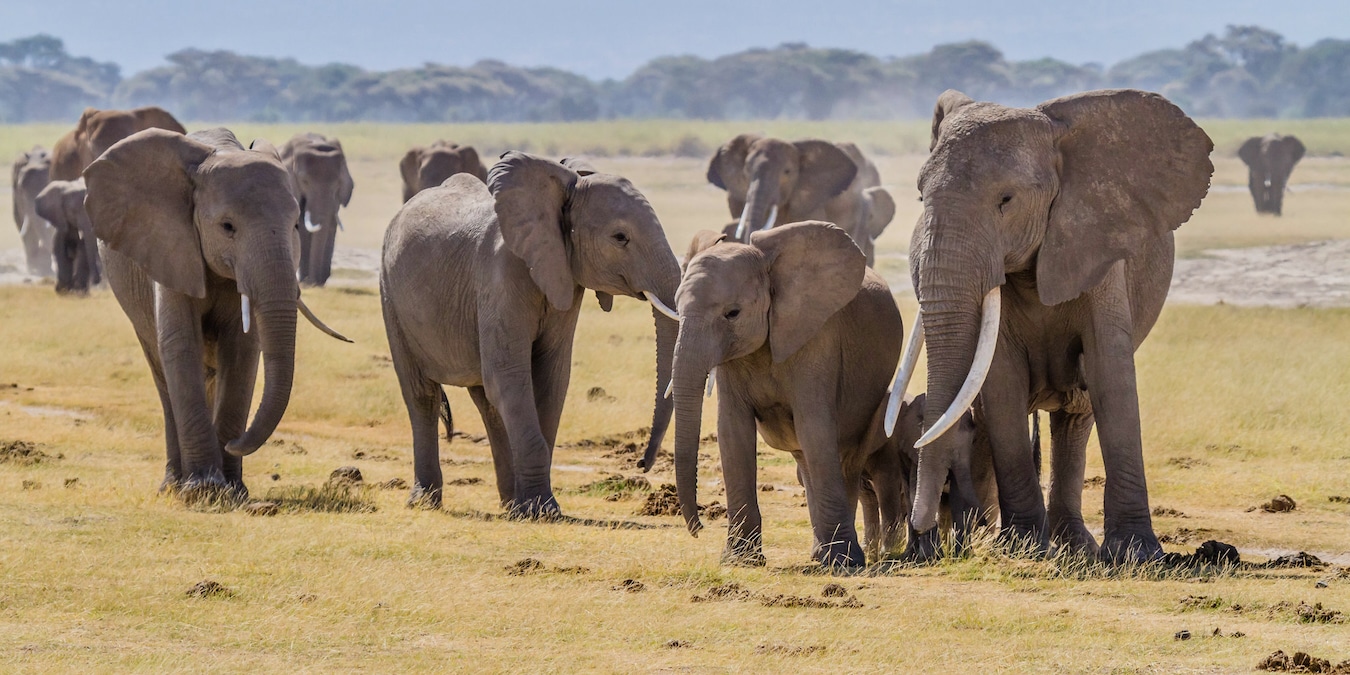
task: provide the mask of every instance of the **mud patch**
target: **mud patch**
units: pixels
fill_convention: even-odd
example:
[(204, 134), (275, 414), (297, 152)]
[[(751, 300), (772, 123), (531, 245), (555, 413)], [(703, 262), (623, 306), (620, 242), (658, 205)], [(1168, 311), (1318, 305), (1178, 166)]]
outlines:
[(1176, 509), (1158, 506), (1152, 510), (1152, 516), (1157, 517), (1188, 518), (1186, 514)]
[(1336, 675), (1350, 674), (1350, 659), (1333, 666), (1329, 660), (1313, 656), (1303, 652), (1296, 652), (1291, 656), (1280, 650), (1278, 650), (1257, 663), (1256, 670), (1272, 672), (1309, 673), (1324, 673)]
[(363, 477), (360, 471), (357, 467), (349, 466), (343, 466), (332, 471), (329, 477), (327, 485), (332, 486), (358, 486), (364, 483)]
[[(1232, 545), (1214, 540), (1208, 540), (1203, 543), (1191, 554), (1168, 553), (1163, 557), (1162, 562), (1165, 566), (1183, 568), (1224, 567), (1235, 567), (1243, 565), (1238, 550)], [(1166, 535), (1158, 539), (1163, 542)]]
[(1159, 542), (1165, 544), (1187, 544), (1213, 534), (1213, 530), (1206, 528), (1179, 528), (1173, 532), (1165, 533), (1159, 536)]
[(37, 444), (21, 440), (0, 440), (0, 464), (10, 464), (22, 466), (29, 466), (64, 458), (63, 454), (52, 456), (42, 451)]
[[(846, 608), (860, 608), (864, 606), (855, 596), (848, 596), (841, 602), (784, 594), (763, 594), (752, 591), (735, 582), (729, 582), (709, 588), (705, 593), (691, 596), (690, 603), (723, 602), (756, 602), (766, 607), (823, 609)], [(839, 586), (846, 596), (848, 591)], [(836, 583), (829, 586), (838, 586)]]
[(1260, 565), (1259, 567), (1267, 569), (1308, 568), (1320, 568), (1326, 566), (1326, 563), (1316, 556), (1301, 551), (1294, 554), (1279, 556)]
[(1296, 503), (1292, 498), (1287, 495), (1282, 494), (1256, 507), (1249, 508), (1247, 511), (1251, 511), (1260, 510), (1267, 513), (1285, 513), (1294, 511), (1297, 507)]
[(222, 584), (213, 580), (203, 580), (187, 590), (185, 594), (187, 597), (200, 598), (228, 598), (234, 596), (234, 592)]
[(576, 489), (576, 493), (602, 498), (606, 501), (613, 502), (631, 499), (638, 492), (650, 492), (652, 487), (649, 481), (641, 476), (632, 476), (626, 477), (620, 474), (612, 474), (600, 480), (585, 484)]

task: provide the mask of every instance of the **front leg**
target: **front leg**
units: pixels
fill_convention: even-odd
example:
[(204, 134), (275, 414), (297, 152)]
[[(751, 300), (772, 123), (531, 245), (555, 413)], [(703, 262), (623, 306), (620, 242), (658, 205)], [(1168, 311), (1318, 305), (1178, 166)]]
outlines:
[(217, 306), (214, 312), (219, 331), (217, 338), (217, 368), (214, 418), (218, 438), (221, 445), (224, 475), (234, 492), (242, 499), (249, 494), (242, 477), (242, 458), (233, 456), (223, 451), (224, 444), (241, 436), (246, 428), (257, 377), (260, 350), (255, 333), (251, 335), (243, 333), (237, 296), (222, 298), (222, 304), (233, 305), (227, 309)]
[(808, 505), (815, 542), (811, 556), (829, 569), (845, 569), (863, 566), (866, 559), (858, 540), (855, 523), (856, 489), (860, 471), (851, 471), (845, 476), (838, 440), (838, 423), (832, 395), (836, 388), (822, 385), (804, 388), (810, 391), (795, 398), (793, 408), (795, 430), (806, 461), (806, 472), (810, 477)]
[(1095, 556), (1098, 551), (1097, 542), (1085, 525), (1082, 514), (1082, 498), (1087, 446), (1094, 421), (1091, 413), (1074, 413), (1058, 410), (1050, 414), (1051, 448), (1051, 479), (1049, 493), (1048, 517), (1052, 539), (1058, 547)]
[(167, 389), (177, 430), (182, 461), (183, 491), (190, 499), (203, 492), (210, 493), (230, 488), (223, 473), (223, 445), (218, 438), (211, 410), (208, 406), (203, 368), (203, 341), (201, 314), (191, 298), (155, 284), (155, 304), (157, 339)]
[(1000, 339), (991, 369), (977, 403), (982, 407), (982, 418), (986, 427), (997, 485), (1002, 538), (1030, 546), (1040, 553), (1048, 552), (1049, 544), (1046, 509), (1039, 479), (1039, 472), (1027, 427), (1029, 376), (1025, 355), (1006, 340)]
[(537, 328), (538, 316), (534, 328), (525, 325), (513, 326), (506, 317), (480, 317), (483, 386), (488, 399), (499, 413), (506, 428), (511, 450), (511, 465), (514, 475), (513, 498), (509, 511), (513, 517), (532, 518), (550, 518), (560, 516), (561, 512), (551, 488), (551, 464), (552, 448), (542, 431), (534, 384), (534, 344), (530, 337)]
[[(722, 387), (718, 399), (718, 444), (727, 499), (728, 535), (722, 558), (723, 564), (762, 566), (766, 563), (762, 548), (762, 521), (758, 501), (757, 478), (757, 433), (754, 413), (750, 405)], [(799, 474), (799, 478), (804, 478), (810, 485), (810, 477)]]

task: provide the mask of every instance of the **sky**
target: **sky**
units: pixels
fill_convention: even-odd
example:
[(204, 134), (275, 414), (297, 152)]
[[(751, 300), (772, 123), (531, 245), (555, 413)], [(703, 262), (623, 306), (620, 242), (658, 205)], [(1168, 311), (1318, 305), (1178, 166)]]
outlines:
[(1275, 30), (1302, 47), (1326, 37), (1350, 38), (1350, 0), (992, 0), (584, 0), (568, 2), (529, 0), (7, 0), (0, 0), (0, 41), (46, 32), (64, 40), (70, 53), (121, 64), (124, 76), (164, 64), (163, 56), (183, 48), (226, 49), (247, 55), (291, 57), (309, 65), (341, 61), (373, 70), (415, 67), (427, 62), (466, 66), (487, 57), (522, 66), (553, 66), (596, 78), (624, 78), (653, 57), (689, 54), (712, 58), (754, 47), (771, 47), (787, 42), (852, 49), (884, 57), (921, 53), (938, 44), (977, 39), (992, 43), (1013, 61), (1051, 56), (1074, 63), (1111, 64), (1149, 50), (1181, 46), (1208, 33), (1220, 33), (1227, 24), (1254, 24)]

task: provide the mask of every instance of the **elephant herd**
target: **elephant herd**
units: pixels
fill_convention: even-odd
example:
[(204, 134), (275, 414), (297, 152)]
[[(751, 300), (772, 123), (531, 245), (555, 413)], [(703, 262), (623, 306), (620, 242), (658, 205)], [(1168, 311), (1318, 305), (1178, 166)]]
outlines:
[[(552, 160), (513, 150), (486, 167), (473, 148), (445, 142), (411, 149), (400, 163), (405, 202), (386, 229), (379, 278), (382, 311), (393, 363), (412, 429), (414, 477), (409, 506), (439, 507), (443, 496), (437, 427), (447, 385), (467, 388), (487, 430), (501, 503), (514, 518), (549, 518), (561, 514), (551, 481), (551, 461), (569, 382), (574, 334), (587, 290), (607, 312), (617, 294), (649, 302), (656, 334), (652, 429), (640, 466), (650, 470), (674, 417), (674, 465), (681, 512), (691, 533), (698, 533), (698, 450), (705, 392), (717, 388), (717, 440), (729, 512), (724, 563), (764, 564), (756, 466), (756, 438), (795, 457), (813, 532), (812, 557), (828, 568), (851, 568), (886, 555), (907, 539), (902, 555), (920, 560), (940, 553), (944, 505), (958, 547), (975, 528), (992, 528), (1043, 553), (1061, 547), (1113, 561), (1155, 559), (1163, 553), (1151, 526), (1133, 355), (1160, 315), (1174, 266), (1173, 233), (1199, 205), (1210, 185), (1212, 141), (1182, 110), (1155, 93), (1107, 89), (1064, 97), (1027, 109), (975, 101), (954, 90), (941, 94), (934, 109), (930, 154), (917, 177), (923, 208), (910, 244), (910, 273), (920, 308), (907, 335), (890, 287), (873, 269), (873, 242), (892, 219), (896, 205), (870, 161), (853, 144), (740, 135), (719, 148), (708, 166), (707, 181), (726, 191), (732, 224), (697, 233), (678, 260), (655, 211), (633, 183), (576, 159)], [(163, 487), (185, 495), (245, 495), (241, 458), (262, 446), (283, 417), (294, 381), (297, 312), (337, 339), (301, 302), (301, 285), (323, 285), (331, 271), (333, 241), (354, 187), (339, 140), (312, 134), (297, 135), (279, 150), (261, 139), (245, 146), (225, 128), (186, 133), (166, 112), (91, 110), (51, 157), (36, 150), (24, 156), (60, 182), (61, 149), (77, 145), (83, 184), (62, 191), (63, 218), (46, 209), (23, 217), (75, 223), (73, 284), (106, 279), (139, 338), (163, 404), (167, 464)], [(1097, 426), (1106, 472), (1103, 540), (1098, 542), (1084, 524), (1081, 501), (1088, 436)], [(1050, 482), (1047, 500), (1026, 418), (1038, 410), (1050, 415)], [(927, 392), (908, 400), (904, 394), (926, 348)], [(264, 391), (251, 421), (248, 417), (261, 356)], [(854, 528), (861, 503), (865, 538)]]

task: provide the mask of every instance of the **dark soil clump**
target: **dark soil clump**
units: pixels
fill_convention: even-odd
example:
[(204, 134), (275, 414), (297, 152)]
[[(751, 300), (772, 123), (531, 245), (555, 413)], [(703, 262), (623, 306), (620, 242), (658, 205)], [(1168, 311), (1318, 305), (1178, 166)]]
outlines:
[(218, 582), (211, 580), (203, 580), (195, 585), (186, 592), (187, 597), (205, 598), (222, 597), (232, 597), (234, 592)]

